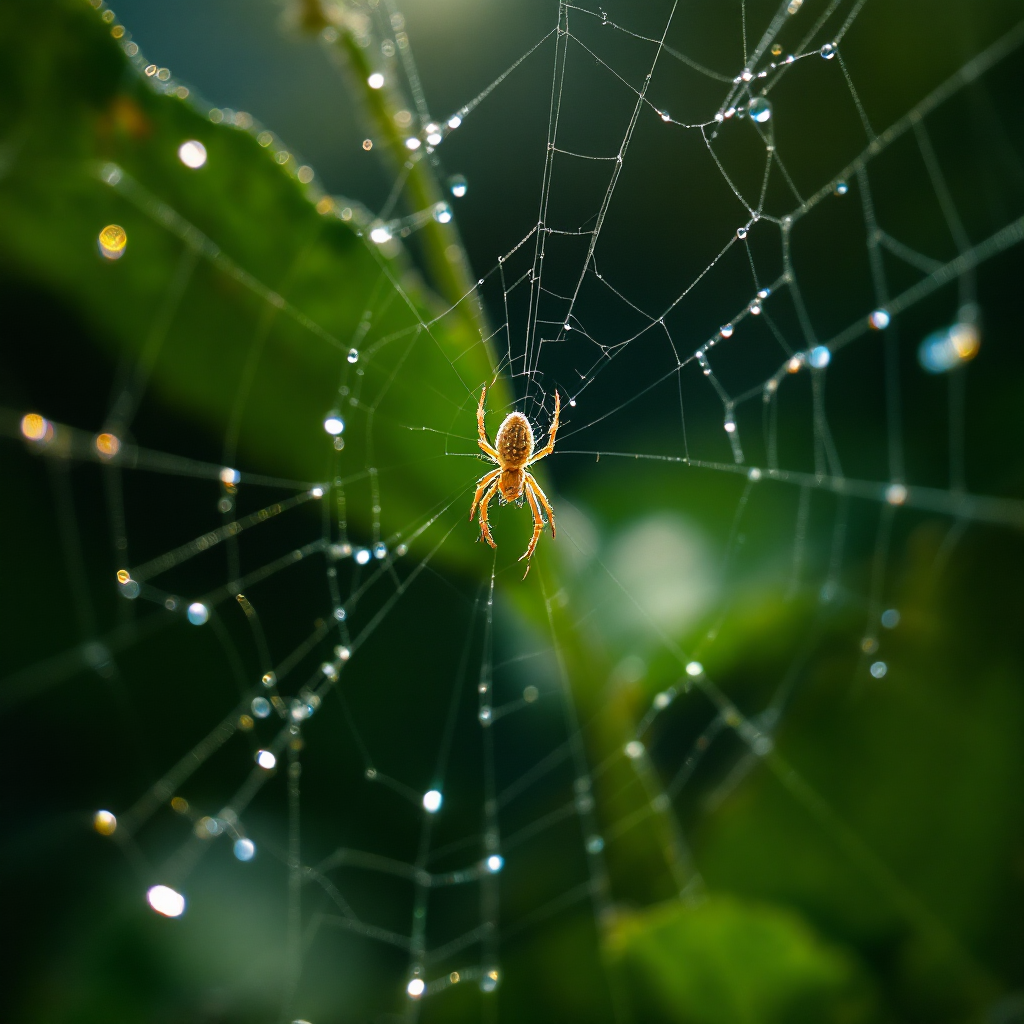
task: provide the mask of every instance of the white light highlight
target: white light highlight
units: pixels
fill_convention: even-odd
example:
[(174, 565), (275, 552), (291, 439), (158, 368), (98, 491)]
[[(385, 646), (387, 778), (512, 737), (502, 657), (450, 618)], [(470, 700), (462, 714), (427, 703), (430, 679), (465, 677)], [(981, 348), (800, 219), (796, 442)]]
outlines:
[(643, 743), (638, 740), (632, 740), (627, 743), (624, 748), (624, 752), (629, 759), (639, 759), (643, 754), (645, 749)]
[(245, 838), (240, 838), (235, 841), (233, 848), (234, 855), (239, 861), (248, 862), (254, 858), (256, 851), (256, 847), (252, 840)]
[(207, 160), (207, 151), (204, 145), (200, 142), (196, 140), (190, 140), (181, 144), (178, 150), (178, 156), (181, 162), (187, 167), (191, 169), (197, 169), (203, 166)]
[(361, 548), (356, 550), (353, 556), (356, 563), (362, 566), (368, 564), (371, 558), (371, 554), (369, 550), (364, 548)]
[(883, 330), (887, 328), (891, 321), (891, 317), (887, 310), (879, 308), (873, 311), (868, 318), (869, 326), (875, 330)]
[(415, 137), (410, 137), (405, 140), (405, 147), (411, 151), (419, 149), (421, 145), (421, 141)]
[(255, 759), (260, 768), (268, 771), (273, 769), (276, 765), (277, 759), (273, 752), (266, 750), (258, 750)]
[(696, 661), (691, 661), (686, 666), (686, 671), (689, 676), (695, 678), (701, 676), (704, 671), (702, 664)]
[(449, 128), (453, 130), (458, 128), (462, 122), (462, 118), (458, 115), (453, 115), (447, 122)]
[(178, 917), (184, 912), (186, 904), (185, 897), (169, 887), (162, 885), (154, 885), (147, 892), (146, 896), (148, 902), (154, 911), (166, 917)]
[(877, 679), (883, 678), (887, 673), (887, 664), (883, 661), (875, 661), (870, 667), (870, 672), (873, 677)]
[(392, 236), (390, 229), (382, 225), (371, 230), (370, 235), (371, 241), (377, 244), (383, 244), (391, 240)]
[(240, 480), (240, 472), (236, 469), (225, 467), (220, 470), (219, 477), (220, 481), (226, 486), (233, 486), (238, 484)]
[(385, 82), (384, 75), (378, 72), (376, 72), (368, 76), (367, 83), (370, 88), (374, 90), (378, 90), (382, 88)]
[(430, 146), (438, 146), (442, 140), (442, 135), (435, 131), (434, 131), (427, 135), (426, 140)]
[(487, 858), (486, 863), (487, 870), (492, 873), (496, 873), (500, 871), (504, 864), (504, 860), (500, 855), (494, 854)]
[(440, 791), (433, 789), (426, 792), (421, 800), (424, 808), (427, 812), (432, 814), (437, 812), (442, 805), (443, 797)]
[(187, 608), (187, 617), (189, 622), (196, 626), (200, 626), (206, 623), (209, 618), (209, 609), (201, 602), (194, 602)]
[(437, 222), (444, 224), (451, 222), (452, 218), (452, 212), (450, 207), (445, 203), (439, 203), (435, 206), (434, 213), (434, 217)]
[(324, 428), (330, 435), (336, 437), (345, 430), (345, 421), (336, 413), (332, 411), (324, 417)]
[(426, 986), (424, 981), (420, 978), (412, 978), (407, 985), (407, 992), (410, 997), (414, 999), (420, 998), (424, 993)]
[(891, 485), (886, 489), (885, 498), (890, 505), (897, 506), (903, 505), (907, 499), (908, 495), (908, 490), (904, 485), (897, 483)]

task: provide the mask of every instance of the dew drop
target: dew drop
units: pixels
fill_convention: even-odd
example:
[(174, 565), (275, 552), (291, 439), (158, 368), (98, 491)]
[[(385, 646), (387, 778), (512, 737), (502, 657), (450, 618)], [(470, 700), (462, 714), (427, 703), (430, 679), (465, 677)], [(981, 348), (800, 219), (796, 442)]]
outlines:
[(357, 349), (352, 347), (347, 354), (347, 360), (349, 364), (354, 364), (358, 361), (359, 357), (359, 353)]
[(849, 190), (849, 186), (847, 182), (843, 181), (836, 182), (834, 189), (834, 194), (837, 196), (843, 196), (847, 194)]
[(835, 46), (831, 43), (826, 43), (821, 48), (819, 52), (821, 57), (827, 60), (831, 60), (835, 55)]
[(734, 327), (730, 322), (720, 327), (719, 334), (723, 339), (727, 339), (733, 335), (734, 331)]
[(462, 198), (467, 194), (468, 188), (467, 179), (462, 175), (459, 174), (451, 176), (448, 180), (448, 186), (453, 196), (457, 198)]
[(747, 237), (748, 231), (746, 227), (741, 227), (736, 230), (736, 236), (738, 240), (743, 240)]
[(256, 718), (263, 719), (267, 718), (270, 714), (271, 710), (271, 704), (266, 698), (259, 696), (253, 699), (250, 706), (253, 714)]
[(751, 119), (758, 123), (764, 123), (771, 119), (772, 113), (772, 107), (770, 102), (764, 97), (756, 97), (750, 101), (748, 108), (748, 113)]
[(809, 361), (811, 366), (818, 369), (822, 369), (829, 365), (831, 358), (831, 352), (827, 346), (820, 345), (813, 348), (809, 354)]

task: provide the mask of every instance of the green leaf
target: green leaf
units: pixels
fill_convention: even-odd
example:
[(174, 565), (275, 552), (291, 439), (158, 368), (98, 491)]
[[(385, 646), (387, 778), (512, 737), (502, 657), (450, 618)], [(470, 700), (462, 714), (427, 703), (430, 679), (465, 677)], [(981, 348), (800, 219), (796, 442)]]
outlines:
[(768, 904), (750, 904), (728, 897), (716, 897), (693, 907), (675, 901), (617, 919), (609, 936), (610, 949), (621, 970), (638, 1019), (703, 1024), (785, 1024), (840, 1022), (848, 1024), (870, 1018), (871, 1002), (854, 961), (842, 951), (821, 941), (797, 914)]
[[(4, 172), (0, 182), (0, 261), (72, 302), (110, 356), (133, 368), (104, 428), (128, 436), (136, 406), (154, 397), (223, 441), (224, 463), (300, 481), (343, 480), (357, 491), (347, 510), (359, 529), (395, 544), (411, 535), (438, 511), (463, 498), (479, 471), (475, 459), (445, 457), (451, 450), (474, 455), (474, 398), (493, 375), (488, 350), (468, 301), (448, 311), (429, 291), (395, 242), (379, 247), (367, 237), (368, 217), (356, 204), (318, 202), (324, 194), (276, 138), (264, 147), (250, 123), (216, 123), (176, 89), (138, 71), (95, 10), (81, 0), (6, 5), (0, 17), (4, 97), (0, 111)], [(98, 234), (110, 223), (124, 227), (128, 242), (121, 259), (103, 259), (97, 247)], [(346, 421), (345, 449), (338, 457), (322, 422), (333, 407)], [(194, 138), (207, 148), (206, 165), (191, 170), (177, 158), (180, 144)], [(452, 562), (469, 558), (475, 533), (467, 527), (441, 549)]]

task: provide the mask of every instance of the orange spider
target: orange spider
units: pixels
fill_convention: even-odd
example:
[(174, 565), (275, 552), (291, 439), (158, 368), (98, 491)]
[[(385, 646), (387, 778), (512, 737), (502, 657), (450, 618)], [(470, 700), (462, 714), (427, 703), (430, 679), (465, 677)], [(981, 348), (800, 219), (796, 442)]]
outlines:
[(555, 535), (555, 519), (550, 503), (533, 476), (526, 468), (553, 452), (559, 422), (560, 402), (559, 393), (555, 391), (555, 410), (548, 434), (548, 443), (534, 454), (534, 434), (528, 419), (520, 412), (511, 412), (500, 426), (493, 446), (489, 443), (484, 424), (484, 402), (487, 388), (483, 388), (477, 411), (479, 446), (499, 467), (483, 476), (478, 482), (469, 517), (472, 522), (479, 503), (481, 536), (492, 548), (496, 548), (490, 529), (487, 514), (488, 504), (497, 493), (506, 504), (521, 499), (524, 493), (532, 511), (534, 523), (534, 532), (528, 548), (520, 560), (529, 559), (535, 549), (544, 525), (544, 519), (540, 505), (547, 514), (553, 539)]

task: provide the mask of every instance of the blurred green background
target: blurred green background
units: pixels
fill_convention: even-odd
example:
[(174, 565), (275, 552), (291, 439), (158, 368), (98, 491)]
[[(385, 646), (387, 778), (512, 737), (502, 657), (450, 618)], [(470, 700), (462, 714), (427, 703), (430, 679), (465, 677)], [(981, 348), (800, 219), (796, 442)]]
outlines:
[[(545, 348), (531, 389), (500, 361), (523, 344), (522, 287), (506, 301), (497, 264), (537, 223), (556, 39), (550, 37), (395, 189), (402, 162), (402, 33), (408, 33), (432, 116), (445, 120), (567, 17), (573, 34), (561, 96), (560, 147), (607, 157), (620, 145), (636, 97), (597, 58), (637, 85), (650, 66), (651, 44), (549, 1), (412, 0), (404, 7), (243, 2), (4, 0), (0, 5), (0, 278), (7, 328), (0, 354), (4, 468), (1, 709), (7, 726), (3, 888), (10, 941), (3, 1019), (22, 1021), (350, 1021), (999, 1022), (1024, 1020), (1024, 808), (1022, 804), (1022, 352), (1019, 342), (1020, 245), (1008, 247), (835, 354), (826, 374), (786, 377), (775, 405), (761, 402), (760, 385), (805, 338), (787, 288), (743, 324), (708, 358), (729, 393), (758, 389), (735, 413), (747, 465), (834, 474), (813, 410), (820, 401), (845, 476), (879, 483), (872, 501), (696, 466), (733, 464), (721, 402), (693, 361), (680, 372), (664, 331), (642, 333), (602, 368), (593, 343), (568, 336)], [(777, 219), (832, 180), (867, 144), (845, 73), (878, 133), (999, 39), (1006, 55), (956, 89), (923, 123), (971, 246), (1020, 221), (1024, 188), (1019, 3), (867, 2), (841, 41), (841, 61), (805, 57), (771, 90), (773, 140), (793, 187), (773, 168), (764, 213)], [(596, 249), (597, 268), (636, 308), (663, 311), (749, 219), (726, 182), (757, 195), (765, 145), (748, 119), (723, 126), (715, 165), (699, 132), (663, 122), (708, 120), (730, 86), (661, 58)], [(476, 477), (474, 406), (500, 366), (487, 417), (491, 433), (514, 402), (546, 428), (554, 389), (577, 400), (541, 476), (559, 519), (521, 580), (529, 513), (494, 509), (496, 557), (465, 520)], [(859, 178), (823, 201), (792, 228), (792, 262), (814, 331), (826, 341), (875, 307)], [(894, 296), (958, 254), (913, 130), (867, 164), (878, 225), (925, 260), (880, 257)], [(727, 252), (665, 323), (680, 354), (691, 353), (750, 301), (752, 266), (763, 284), (782, 273), (778, 227), (766, 220)], [(317, 689), (323, 699), (241, 817), (258, 855), (241, 864), (226, 837), (198, 839), (193, 827), (222, 812), (282, 727), (276, 717), (239, 728), (270, 659), (285, 699)], [(680, 5), (665, 42), (730, 80), (777, 11), (773, 3)], [(428, 892), (400, 876), (347, 864), (288, 888), (296, 841), (302, 867), (352, 849), (444, 874), (500, 849), (505, 865), (493, 879)], [(306, 490), (318, 481), (326, 492), (161, 575), (129, 601), (114, 574)], [(92, 830), (97, 807), (123, 814), (222, 721), (232, 735), (129, 839)], [(606, 189), (609, 163), (556, 159), (547, 223), (588, 230)], [(919, 341), (955, 319), (967, 289), (981, 308), (981, 353), (965, 368), (931, 377), (917, 363)], [(637, 333), (645, 319), (589, 276), (574, 311), (575, 329), (608, 346)], [(430, 981), (460, 970), (461, 981), (418, 1002), (407, 998), (410, 950), (338, 923), (340, 899), (362, 923), (406, 939), (422, 923)], [(452, 206), (456, 218), (378, 247), (364, 237), (374, 221), (419, 212), (411, 192)], [(832, 9), (806, 50), (831, 39), (855, 5), (805, 1), (778, 34), (786, 54)], [(544, 283), (571, 292), (585, 254), (578, 239), (551, 236)], [(607, 17), (641, 36), (660, 37), (671, 5), (617, 3)], [(890, 479), (935, 490), (945, 515), (879, 501)], [(189, 908), (178, 921), (152, 914), (143, 895), (157, 881), (185, 891)], [(961, 490), (1006, 500), (1000, 522), (982, 522), (954, 502)], [(51, 447), (23, 441), (18, 420), (32, 410), (60, 425)], [(110, 222), (128, 232), (124, 258), (102, 260), (95, 237)], [(105, 428), (123, 438), (123, 458), (98, 459), (91, 438)], [(339, 642), (354, 652), (333, 686), (319, 668)], [(176, 156), (182, 140), (201, 139), (209, 161), (192, 172)], [(145, 77), (124, 52), (129, 41), (169, 75)], [(135, 450), (196, 460), (132, 470)], [(321, 427), (332, 406), (347, 420), (340, 451)], [(334, 544), (387, 551), (364, 568)], [(202, 596), (212, 617), (197, 630), (182, 611)], [(428, 820), (418, 794), (443, 789), (443, 811)], [(493, 918), (498, 926), (447, 954), (443, 947)], [(260, 618), (257, 632), (233, 597), (239, 581)], [(525, 249), (505, 263), (506, 286), (530, 265)], [(237, 491), (217, 479), (222, 464), (243, 470)], [(495, 966), (501, 981), (485, 993), (473, 974)], [(500, 715), (481, 727), (479, 685)], [(363, 72), (380, 67), (389, 86), (372, 94)], [(464, 199), (442, 191), (453, 173), (469, 181)], [(458, 298), (480, 277), (482, 306)]]

